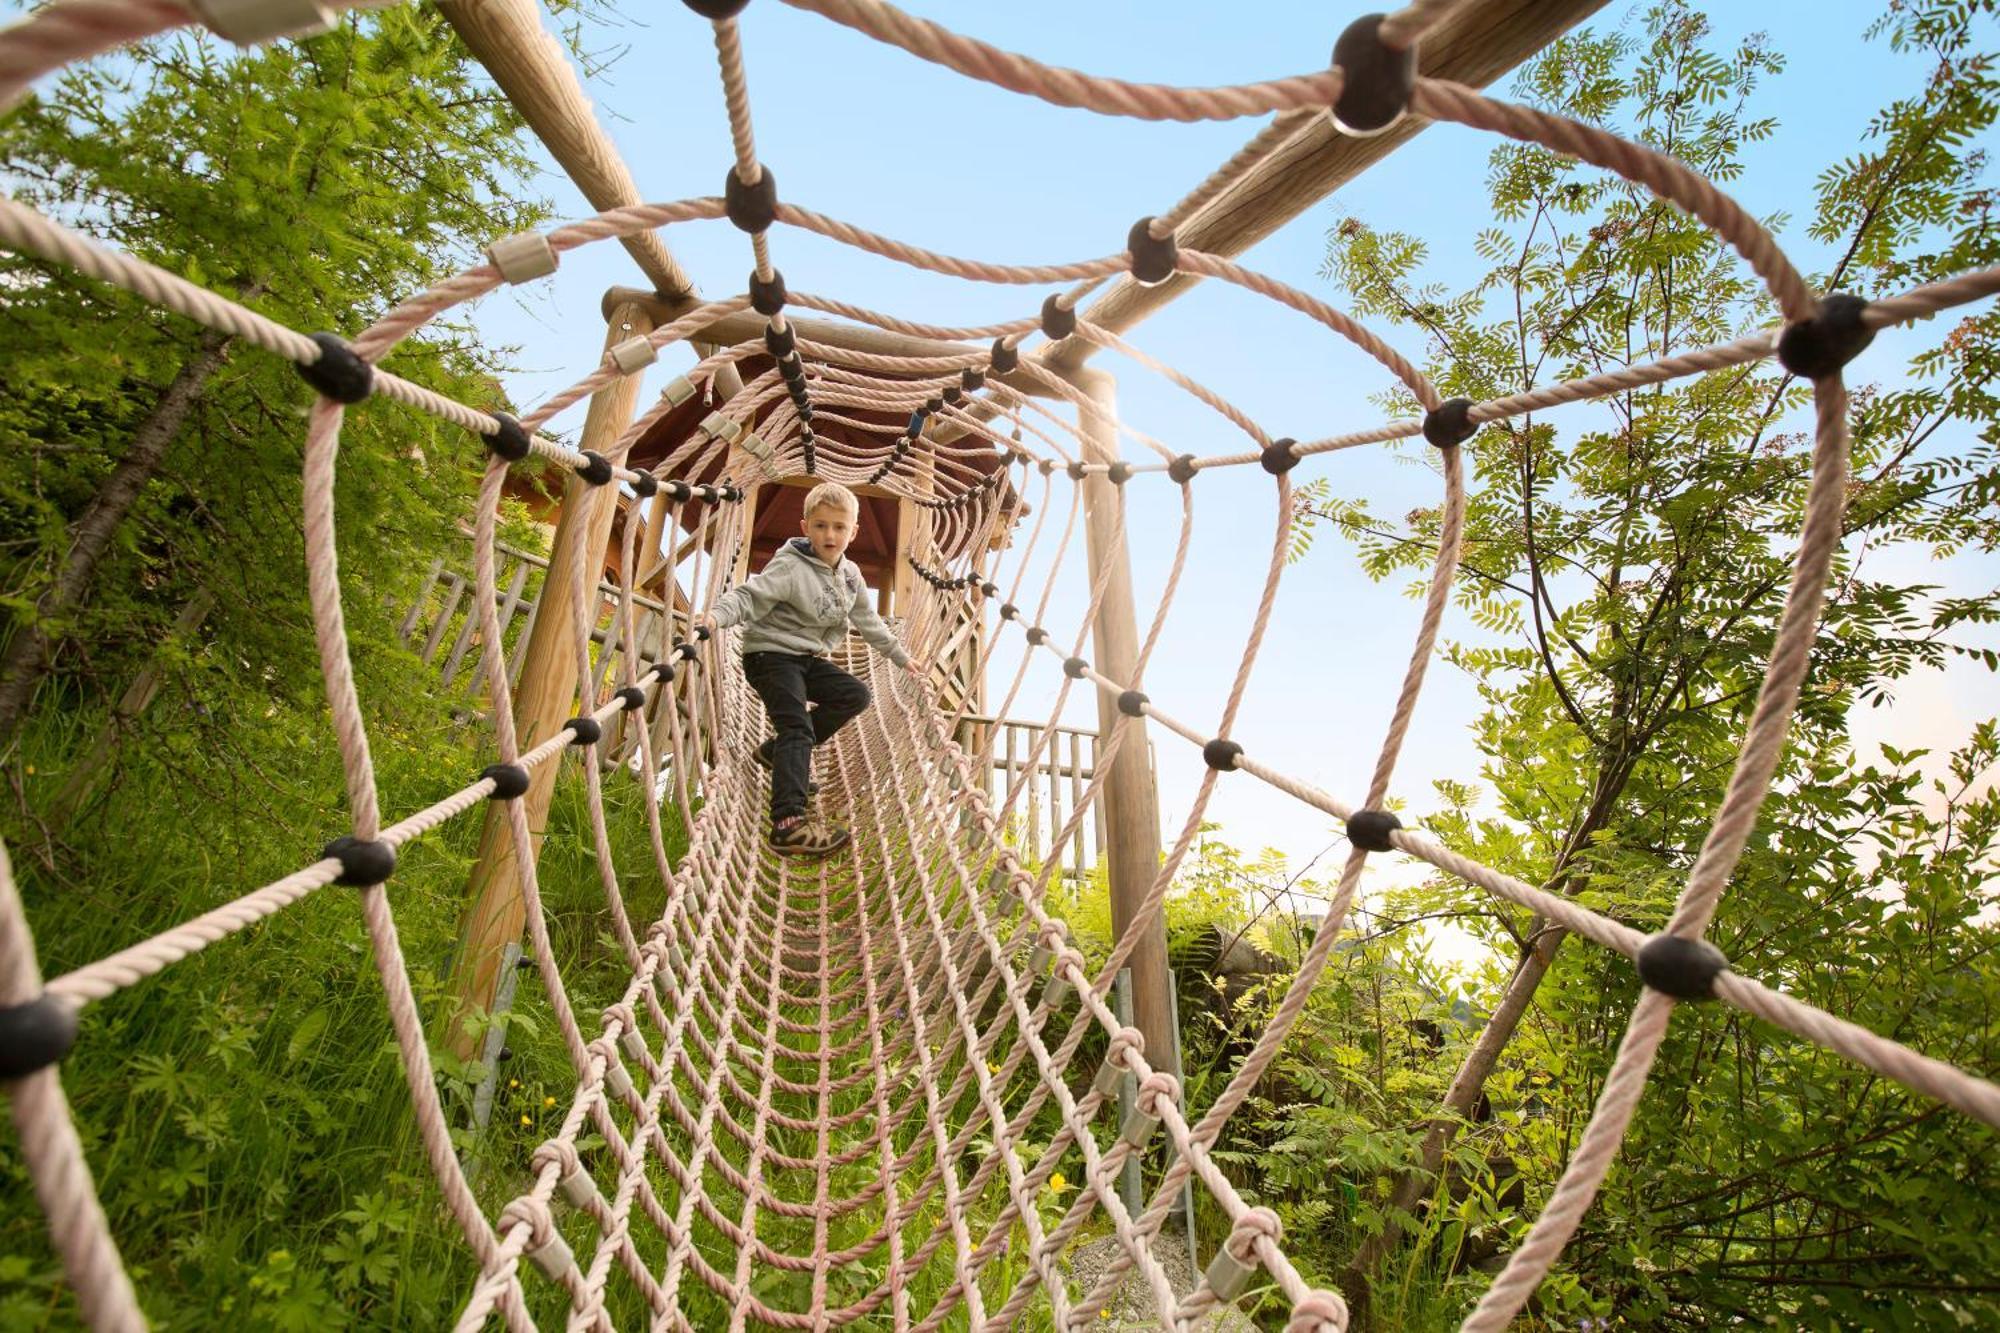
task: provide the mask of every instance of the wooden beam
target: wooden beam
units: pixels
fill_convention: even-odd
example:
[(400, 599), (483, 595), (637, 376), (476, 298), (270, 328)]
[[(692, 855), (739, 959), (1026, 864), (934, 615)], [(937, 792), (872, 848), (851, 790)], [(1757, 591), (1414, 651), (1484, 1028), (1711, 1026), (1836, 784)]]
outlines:
[[(988, 345), (943, 341), (881, 330), (864, 325), (798, 317), (788, 310), (785, 317), (803, 339), (868, 354), (905, 357), (959, 356), (990, 351)], [(700, 340), (719, 346), (761, 341), (767, 319), (753, 311), (743, 311), (725, 316), (701, 329)], [(604, 297), (607, 307), (613, 303), (628, 303), (647, 310), (657, 326), (673, 321), (696, 307), (698, 301), (675, 299), (635, 289), (614, 286)], [(1041, 382), (1019, 372), (991, 377), (1026, 393), (1049, 394)]]
[[(1229, 257), (1243, 253), (1421, 132), (1430, 122), (1410, 116), (1384, 134), (1360, 139), (1340, 134), (1322, 117), (1181, 225), (1176, 232), (1181, 246)], [(1452, 10), (1418, 47), (1421, 74), (1481, 89), (1602, 8), (1606, 0), (1473, 0)], [(1082, 319), (1121, 334), (1200, 281), (1178, 275), (1150, 289), (1123, 278), (1081, 312)], [(1042, 348), (1036, 356), (1046, 366), (1061, 373), (1078, 368), (1097, 348), (1082, 338), (1073, 338)]]
[[(596, 599), (604, 552), (619, 499), (614, 486), (593, 487), (572, 474), (567, 484), (547, 571), (538, 599), (513, 708), (520, 746), (525, 751), (553, 735), (576, 710), (577, 671), (572, 586), (576, 558), (584, 561), (586, 596)], [(505, 802), (490, 803), (469, 883), (458, 954), (449, 985), (452, 1005), (444, 1033), (446, 1046), (462, 1060), (475, 1057), (480, 1043), (465, 1030), (464, 1018), (489, 1011), (497, 989), (505, 946), (519, 941), (526, 921), (521, 872)], [(597, 392), (590, 401), (581, 444), (619, 461), (613, 446), (632, 419), (640, 385), (637, 376), (623, 376)], [(520, 799), (532, 836), (531, 855), (538, 859), (561, 757), (535, 768), (527, 791)], [(623, 307), (606, 332), (606, 347), (631, 335), (623, 323), (647, 333), (652, 326), (644, 311)], [(571, 535), (580, 524), (582, 541), (573, 553)]]
[[(1099, 798), (1106, 820), (1106, 838), (1114, 937), (1121, 939), (1137, 915), (1161, 867), (1158, 806), (1144, 718), (1130, 718)], [(1113, 547), (1122, 516), (1123, 490), (1097, 472), (1084, 480), (1089, 568), (1102, 574), (1111, 565), (1093, 626), (1094, 666), (1112, 680), (1132, 681), (1139, 647), (1128, 547)], [(1154, 1069), (1180, 1075), (1163, 912), (1145, 931), (1126, 962), (1132, 976), (1134, 1024), (1145, 1036), (1145, 1056)], [(1109, 464), (1118, 458), (1115, 381), (1105, 372), (1084, 367), (1072, 379), (1098, 410), (1081, 412), (1084, 460)], [(1096, 689), (1100, 735), (1108, 737), (1121, 718), (1114, 699)]]

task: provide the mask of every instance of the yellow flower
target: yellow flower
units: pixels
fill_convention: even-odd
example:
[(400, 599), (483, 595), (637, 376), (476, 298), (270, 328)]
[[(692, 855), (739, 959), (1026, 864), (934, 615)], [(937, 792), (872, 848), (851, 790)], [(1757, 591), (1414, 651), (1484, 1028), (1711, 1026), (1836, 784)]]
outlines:
[(509, 1084), (510, 1091), (520, 1089), (521, 1085), (518, 1079), (510, 1079)]
[(35, 766), (31, 764), (26, 766), (25, 773), (30, 776), (35, 775), (36, 771)]
[(531, 1117), (524, 1113), (520, 1118), (520, 1122), (523, 1127), (527, 1127), (532, 1125)]
[(1052, 1193), (1059, 1194), (1072, 1188), (1066, 1180), (1062, 1173), (1058, 1172), (1051, 1176), (1046, 1188)]
[(556, 1106), (558, 1100), (553, 1096), (545, 1096), (543, 1103), (545, 1108), (552, 1108)]
[(1000, 1072), (1000, 1066), (998, 1062), (988, 1060), (987, 1065), (988, 1073), (996, 1075)]

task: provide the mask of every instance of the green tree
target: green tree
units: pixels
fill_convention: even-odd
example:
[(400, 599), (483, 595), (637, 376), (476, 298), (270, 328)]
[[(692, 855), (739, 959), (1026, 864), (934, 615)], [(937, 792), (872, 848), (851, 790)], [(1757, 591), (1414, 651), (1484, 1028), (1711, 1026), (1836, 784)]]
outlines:
[[(546, 208), (516, 195), (530, 171), (518, 120), (432, 11), (401, 6), (312, 40), (241, 53), (200, 35), (181, 35), (69, 73), (0, 124), (15, 195), (109, 243), (233, 297), (294, 328), (353, 332), (368, 319), (469, 261), (483, 240), (533, 225)], [(7, 314), (0, 431), (10, 443), (0, 484), (0, 580), (10, 621), (0, 660), (0, 744), (14, 739), (33, 691), (52, 669), (63, 683), (99, 683), (150, 641), (198, 585), (217, 590), (228, 631), (291, 678), (301, 650), (299, 600), (272, 585), (297, 583), (297, 462), (307, 390), (276, 357), (238, 354), (228, 339), (50, 264), (9, 255), (0, 276)], [(341, 461), (341, 507), (348, 534), (366, 531), (371, 559), (354, 567), (356, 592), (394, 585), (404, 567), (439, 539), (464, 504), (458, 471), (431, 472), (425, 459), (464, 455), (463, 432), (403, 410), (368, 406), (350, 414)], [(448, 325), (398, 350), (391, 368), (456, 396), (494, 402), (493, 354)]]
[[(1478, 680), (1486, 708), (1477, 730), (1500, 820), (1448, 814), (1438, 822), (1480, 856), (1554, 892), (1580, 896), (1644, 929), (1659, 925), (1708, 824), (1760, 681), (1798, 525), (1811, 441), (1799, 424), (1806, 386), (1763, 365), (1723, 371), (1487, 427), (1469, 446), (1473, 472), (1461, 598), (1479, 632), (1449, 647), (1449, 660)], [(1751, 273), (1699, 223), (1642, 190), (1535, 145), (1495, 149), (1488, 184), (1495, 224), (1477, 237), (1487, 273), (1464, 291), (1424, 278), (1425, 244), (1348, 218), (1329, 231), (1326, 269), (1359, 313), (1419, 330), (1441, 391), (1480, 399), (1653, 360), (1767, 327), (1774, 314)], [(1995, 618), (1996, 597), (1947, 598), (1879, 571), (1867, 553), (1907, 542), (1940, 552), (1993, 549), (1992, 313), (1968, 315), (1912, 365), (1913, 385), (1858, 388), (1847, 537), (1769, 828), (1841, 764), (1848, 712), (1918, 666), (1991, 651), (1952, 631)], [(1991, 4), (1895, 4), (1873, 33), (1931, 58), (1931, 77), (1876, 116), (1861, 151), (1822, 173), (1808, 232), (1841, 256), (1814, 284), (1876, 296), (2000, 259), (1978, 138), (1994, 121)], [(1564, 115), (1612, 126), (1727, 185), (1775, 126), (1755, 96), (1784, 63), (1761, 37), (1714, 51), (1706, 19), (1679, 2), (1649, 8), (1642, 36), (1583, 33), (1556, 42), (1519, 77), (1515, 95)], [(1377, 1271), (1412, 1225), (1532, 1007), (1550, 977), (1564, 997), (1619, 991), (1602, 957), (1556, 963), (1563, 932), (1524, 919), (1495, 921), (1486, 938), (1514, 962), (1414, 1153), (1396, 1164), (1388, 1205), (1346, 1272), (1351, 1286)], [(1302, 553), (1321, 524), (1349, 534), (1374, 577), (1425, 567), (1435, 546), (1437, 513), (1401, 525), (1311, 489), (1296, 546)], [(1417, 903), (1470, 905), (1470, 890), (1439, 881)], [(1843, 940), (1798, 938), (1802, 958), (1836, 956)], [(1574, 1034), (1610, 1045), (1622, 1020), (1593, 1008), (1609, 1029)], [(1768, 1288), (1795, 1296), (1803, 1265)]]

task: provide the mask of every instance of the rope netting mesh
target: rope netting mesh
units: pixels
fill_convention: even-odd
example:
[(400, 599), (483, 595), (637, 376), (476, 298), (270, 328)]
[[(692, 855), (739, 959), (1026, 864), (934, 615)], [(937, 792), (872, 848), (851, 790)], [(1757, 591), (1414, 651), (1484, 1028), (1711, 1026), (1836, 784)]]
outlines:
[[(425, 324), (511, 280), (547, 275), (570, 248), (737, 211), (763, 184), (734, 4), (712, 23), (735, 150), (730, 196), (624, 208), (494, 248), (493, 258), (396, 307), (351, 342), (305, 335), (1, 199), (0, 243), (74, 268), (296, 362), (321, 391), (308, 423), (303, 476), (308, 585), (353, 836), (304, 868), (176, 928), (42, 984), (21, 901), (0, 857), (0, 1006), (74, 1026), (76, 1012), (338, 881), (356, 885), (425, 1152), (480, 1272), (457, 1326), (531, 1328), (528, 1266), (567, 1293), (569, 1328), (611, 1329), (612, 1298), (643, 1303), (655, 1328), (691, 1328), (683, 1298), (704, 1287), (731, 1310), (730, 1327), (1008, 1327), (1039, 1305), (1059, 1327), (1088, 1327), (1132, 1272), (1163, 1323), (1183, 1326), (1239, 1294), (1260, 1269), (1288, 1302), (1294, 1332), (1347, 1327), (1342, 1297), (1310, 1286), (1286, 1256), (1276, 1215), (1247, 1201), (1212, 1156), (1219, 1134), (1276, 1056), (1335, 949), (1371, 851), (1413, 856), (1640, 962), (1643, 990), (1590, 1123), (1544, 1211), (1464, 1327), (1502, 1328), (1542, 1281), (1604, 1178), (1678, 999), (1716, 998), (1997, 1127), (2000, 1088), (1739, 976), (1702, 940), (1778, 765), (1840, 533), (1849, 441), (1841, 365), (1876, 328), (1919, 319), (2000, 289), (1995, 269), (1870, 303), (1815, 296), (1762, 227), (1685, 166), (1605, 131), (1417, 77), (1406, 109), (1548, 146), (1641, 183), (1712, 227), (1764, 280), (1785, 323), (1785, 349), (1771, 333), (1489, 402), (1443, 401), (1419, 370), (1326, 303), (1217, 255), (1172, 246), (1175, 226), (1330, 109), (1347, 122), (1342, 68), (1269, 83), (1200, 91), (1097, 79), (1000, 51), (869, 0), (789, 0), (976, 79), (1103, 114), (1188, 120), (1279, 113), (1245, 149), (1118, 254), (1065, 265), (997, 266), (921, 250), (766, 196), (751, 294), (712, 302), (611, 350), (591, 373), (517, 421), (447, 400), (371, 366)], [(1453, 586), (1466, 504), (1461, 445), (1480, 424), (1766, 357), (1812, 378), (1817, 444), (1792, 581), (1732, 781), (1663, 934), (1653, 936), (1456, 854), (1383, 812)], [(697, 634), (646, 661), (629, 577), (622, 578), (613, 680), (600, 687), (591, 652), (601, 552), (582, 549), (586, 523), (567, 524), (578, 716), (546, 738), (517, 735), (497, 608), (495, 533), (508, 465), (530, 453), (644, 501), (663, 485), (673, 520), (690, 504), (695, 612), (725, 588), (747, 533), (742, 487), (806, 476), (879, 486), (921, 505), (930, 520), (917, 594), (899, 629), (918, 661), (932, 657), (968, 597), (1026, 640), (995, 716), (1009, 716), (1039, 652), (1061, 660), (1064, 678), (1027, 758), (991, 800), (992, 739), (961, 745), (972, 700), (941, 709), (930, 686), (847, 662), (874, 686), (876, 704), (830, 746), (819, 773), (854, 831), (851, 855), (790, 862), (765, 849), (760, 710), (733, 656)], [(343, 627), (332, 486), (346, 407), (373, 393), (468, 427), (490, 443), (471, 544), (497, 766), (430, 808), (386, 824)], [(1409, 662), (1365, 794), (1353, 805), (1269, 767), (1229, 737), (1272, 615), (1293, 516), (1292, 467), (1315, 453), (1422, 436), (1438, 447), (1441, 535)], [(531, 1183), (489, 1217), (455, 1154), (386, 886), (394, 850), (495, 798), (504, 803), (519, 859), (530, 946), (578, 1082), (560, 1126), (534, 1153)], [(1234, 770), (1349, 824), (1351, 846), (1325, 919), (1264, 1031), (1199, 1120), (1106, 999), (1117, 973), (1159, 916), (1221, 776)], [(1174, 273), (1231, 283), (1285, 305), (1374, 356), (1426, 415), (1302, 443), (1272, 437), (1220, 396), (1076, 314), (1081, 297), (1107, 281)], [(933, 357), (883, 356), (802, 338), (776, 303), (760, 338), (706, 355), (600, 457), (538, 435), (552, 416), (770, 292), (772, 222), (799, 228), (924, 270), (980, 282), (1073, 285), (1034, 317), (977, 329), (941, 328), (797, 293), (793, 304), (965, 349)], [(1047, 906), (1054, 863), (1025, 864), (1005, 838), (1078, 682), (1118, 701), (1090, 780), (1054, 844), (1088, 819), (1121, 747), (1145, 745), (1145, 718), (1202, 750), (1208, 767), (1137, 915), (1094, 972)], [(1274, 475), (1269, 555), (1244, 563), (1259, 598), (1228, 694), (1205, 725), (1171, 716), (1140, 691), (1187, 562), (1201, 472), (1257, 464)], [(593, 1018), (578, 1011), (553, 954), (519, 788), (571, 746), (581, 749), (596, 862), (630, 983)], [(143, 1328), (52, 1063), (8, 1085), (25, 1157), (84, 1316), (100, 1329)], [(1016, 351), (1037, 330), (1115, 350), (1162, 374), (1242, 430), (1248, 450), (1198, 459), (1120, 426), (1108, 395)], [(1108, 675), (1081, 655), (1124, 543), (1121, 485), (1162, 474), (1181, 489), (1177, 552), (1129, 673)], [(0, 104), (47, 70), (200, 17), (177, 4), (59, 0), (0, 37)], [(643, 711), (632, 779), (674, 801), (689, 830), (686, 856), (669, 858), (659, 800), (644, 801), (664, 910), (643, 927), (627, 911), (602, 800), (598, 739), (620, 714)], [(1162, 1230), (1191, 1178), (1231, 1228), (1193, 1291), (1178, 1295), (1159, 1256)], [(632, 444), (723, 369), (766, 354), (775, 358), (652, 471), (623, 465)], [(1041, 625), (1084, 514), (1111, 515), (1112, 549), (1098, 553), (1071, 640)], [(1375, 59), (1407, 61), (1450, 4), (1426, 0), (1373, 28)], [(1101, 1209), (1120, 1251), (1087, 1288), (1064, 1273), (1063, 1252)], [(1124, 1163), (1164, 1134), (1170, 1163), (1136, 1216), (1117, 1188)], [(1032, 497), (1033, 525), (990, 572), (980, 555)], [(1081, 1186), (1053, 1226), (1042, 1214), (1044, 1187), (1067, 1165)], [(807, 1274), (803, 1305), (768, 1303), (760, 1276)], [(617, 568), (636, 571), (636, 509)], [(1109, 1108), (1127, 1078), (1137, 1091), (1122, 1121)], [(1011, 637), (979, 639), (978, 673)], [(1157, 457), (1121, 461), (1120, 431)], [(1027, 1127), (1052, 1115), (1058, 1131), (1031, 1146)], [(879, 426), (882, 411), (912, 414), (900, 435)]]

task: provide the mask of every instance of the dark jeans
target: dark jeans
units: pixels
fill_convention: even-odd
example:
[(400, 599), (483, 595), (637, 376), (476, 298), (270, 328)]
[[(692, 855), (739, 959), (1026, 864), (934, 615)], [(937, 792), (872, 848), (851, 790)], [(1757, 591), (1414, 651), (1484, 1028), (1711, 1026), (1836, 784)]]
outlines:
[[(820, 656), (751, 651), (743, 655), (744, 676), (762, 699), (774, 731), (771, 813), (774, 822), (805, 813), (813, 747), (824, 742), (871, 703), (867, 685)], [(809, 712), (808, 701), (817, 706)]]

